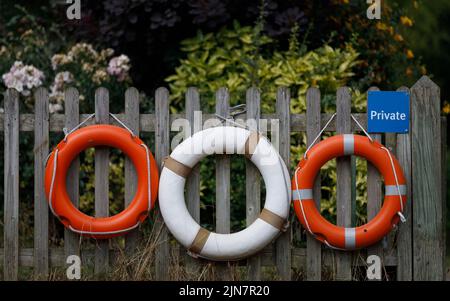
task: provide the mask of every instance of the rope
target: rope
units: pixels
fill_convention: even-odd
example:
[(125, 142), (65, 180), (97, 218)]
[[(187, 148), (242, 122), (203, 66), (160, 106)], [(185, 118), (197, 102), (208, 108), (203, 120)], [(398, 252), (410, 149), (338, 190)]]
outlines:
[(372, 138), (364, 128), (358, 121), (354, 116), (355, 115), (351, 114), (351, 117), (353, 120), (359, 127), (361, 129), (371, 142), (373, 142), (373, 139)]
[(57, 162), (58, 154), (59, 150), (57, 148), (55, 151), (53, 163), (53, 172), (52, 177), (49, 194), (49, 206), (52, 213), (59, 218), (57, 214), (55, 212), (53, 208), (52, 201), (53, 192), (55, 177), (56, 179)]
[(231, 118), (227, 118), (221, 115), (216, 113), (215, 116), (217, 117), (223, 121), (228, 122), (232, 124), (241, 128), (249, 130), (248, 129), (248, 127), (244, 125), (238, 123)]
[(95, 113), (94, 113), (90, 115), (84, 120), (72, 129), (69, 131), (67, 131), (67, 128), (63, 128), (63, 130), (65, 134), (64, 141), (67, 141), (67, 137), (76, 130), (80, 128), (83, 125), (89, 120), (95, 116)]
[(110, 113), (109, 114), (110, 116), (123, 127), (130, 132), (133, 137), (135, 137), (136, 136), (132, 130), (123, 122), (116, 116), (114, 114)]
[[(305, 213), (304, 210), (301, 198), (299, 191), (298, 180), (297, 174), (300, 169), (300, 167), (298, 167), (295, 171), (294, 175), (295, 181), (295, 188), (300, 206), (303, 217), (307, 227), (308, 232), (314, 237), (316, 238), (317, 237), (315, 233), (313, 233), (310, 227)], [(339, 248), (331, 245), (325, 238), (324, 241), (325, 245), (332, 249), (338, 250), (345, 251), (346, 249)]]
[(84, 235), (88, 234), (89, 235), (104, 235), (115, 234), (119, 233), (128, 232), (136, 228), (140, 225), (140, 221), (139, 220), (136, 224), (128, 228), (114, 231), (100, 232), (88, 231), (78, 230), (69, 225), (68, 228), (72, 231), (79, 234)]
[(148, 175), (147, 182), (148, 188), (148, 212), (151, 208), (151, 174), (150, 163), (149, 152), (148, 147), (144, 144), (142, 142), (141, 146), (145, 148), (146, 154), (147, 167)]
[[(119, 230), (115, 231), (101, 232), (86, 231), (74, 229), (70, 224), (68, 227), (70, 230), (79, 234), (105, 235), (121, 233), (130, 231), (136, 228), (141, 224), (139, 220), (135, 225), (126, 229)], [(59, 149), (56, 148), (54, 156), (54, 161), (52, 178), (50, 187), (49, 198), (49, 206), (51, 211), (55, 216), (59, 218), (53, 208), (52, 200), (54, 184), (56, 176), (57, 165), (57, 161)], [(148, 175), (147, 181), (148, 189), (148, 212), (151, 208), (151, 177), (150, 160), (149, 149), (143, 142), (140, 146), (144, 147), (146, 154), (147, 169)], [(64, 141), (66, 141), (68, 136), (69, 135), (78, 129), (89, 120), (95, 116), (95, 113), (93, 113), (80, 123), (71, 130), (69, 132), (65, 127), (63, 130), (65, 134)], [(113, 114), (109, 113), (117, 122), (130, 132), (133, 137), (135, 136), (132, 130), (127, 126), (118, 118)], [(47, 162), (51, 155), (51, 152), (46, 159), (45, 165), (47, 165)]]
[[(404, 208), (403, 207), (403, 202), (399, 182), (398, 184), (398, 179), (393, 160), (390, 152), (387, 148), (383, 146), (382, 149), (386, 151), (389, 157), (395, 180), (400, 202), (400, 206), (401, 210), (397, 212), (402, 222), (406, 222), (406, 219), (402, 213)], [(299, 191), (298, 180), (297, 174), (301, 167), (297, 167), (294, 174), (295, 179), (296, 191), (301, 210), (308, 232), (315, 237), (317, 237), (312, 231), (308, 222), (303, 206), (301, 198)], [(330, 118), (325, 125), (320, 131), (313, 141), (306, 150), (304, 156), (306, 160), (308, 151), (309, 151), (323, 133), (324, 131), (335, 117), (337, 113), (334, 113)], [(365, 129), (358, 121), (352, 113), (351, 115), (352, 119), (364, 133), (368, 138), (373, 143), (373, 139)], [(340, 250), (347, 250), (345, 249), (339, 248), (331, 245), (325, 238), (324, 243), (329, 247), (333, 249)]]
[(305, 160), (308, 152), (323, 133), (324, 131), (335, 117), (337, 113), (334, 113), (330, 118), (325, 125), (320, 131), (316, 137), (315, 137), (313, 141), (306, 150), (304, 156)]
[(401, 210), (396, 213), (399, 215), (401, 221), (404, 223), (406, 222), (406, 218), (405, 217), (402, 213), (404, 209), (403, 206), (403, 201), (397, 175), (392, 157), (391, 153), (390, 152), (387, 148), (383, 146), (382, 149), (386, 151), (390, 160), (391, 165), (393, 172), (398, 193), (399, 197), (400, 206)]

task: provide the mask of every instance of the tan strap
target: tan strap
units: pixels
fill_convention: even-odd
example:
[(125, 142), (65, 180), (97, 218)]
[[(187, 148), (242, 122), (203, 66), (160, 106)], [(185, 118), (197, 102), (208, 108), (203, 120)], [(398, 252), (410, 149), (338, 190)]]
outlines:
[(189, 251), (195, 254), (200, 254), (200, 253), (202, 250), (207, 241), (210, 234), (210, 231), (206, 230), (208, 229), (200, 228), (194, 240), (189, 248)]
[(191, 168), (176, 160), (169, 156), (164, 159), (164, 167), (169, 169), (173, 172), (181, 176), (182, 177), (187, 178), (191, 171)]
[(260, 134), (257, 132), (251, 132), (247, 139), (245, 143), (245, 151), (244, 155), (250, 160), (255, 151), (257, 145), (258, 145), (260, 137)]
[(282, 231), (285, 227), (286, 223), (286, 220), (278, 215), (265, 208), (264, 208), (261, 213), (259, 217), (259, 218), (263, 220), (274, 227)]

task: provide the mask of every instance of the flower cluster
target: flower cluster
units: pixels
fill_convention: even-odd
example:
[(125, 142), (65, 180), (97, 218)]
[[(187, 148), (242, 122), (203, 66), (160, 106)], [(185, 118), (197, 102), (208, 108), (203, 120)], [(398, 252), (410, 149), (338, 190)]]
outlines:
[(129, 70), (130, 70), (130, 60), (127, 56), (122, 54), (120, 56), (112, 58), (109, 62), (107, 70), (109, 74), (117, 77), (118, 81), (123, 81), (127, 78)]
[(50, 89), (50, 95), (49, 95), (51, 102), (49, 105), (49, 112), (52, 113), (63, 111), (63, 107), (62, 104), (64, 100), (64, 88), (65, 84), (73, 82), (73, 75), (67, 71), (63, 71), (65, 72), (60, 72), (55, 75), (54, 81)]
[(20, 61), (16, 61), (10, 69), (8, 73), (3, 74), (2, 78), (6, 87), (15, 89), (23, 95), (25, 96), (29, 96), (33, 88), (37, 88), (43, 84), (44, 76), (43, 72), (38, 69), (32, 65), (25, 65)]

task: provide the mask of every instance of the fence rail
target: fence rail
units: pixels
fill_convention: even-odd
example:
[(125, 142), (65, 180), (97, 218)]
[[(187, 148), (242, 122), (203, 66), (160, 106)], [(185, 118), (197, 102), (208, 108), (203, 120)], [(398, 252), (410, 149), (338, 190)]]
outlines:
[[(263, 278), (263, 266), (276, 266), (277, 279), (290, 280), (295, 275), (302, 274), (307, 280), (321, 280), (325, 267), (332, 271), (332, 277), (337, 280), (353, 280), (358, 266), (365, 266), (365, 256), (372, 254), (379, 255), (385, 267), (394, 267), (397, 280), (442, 280), (445, 276), (445, 186), (446, 120), (440, 116), (440, 101), (439, 88), (428, 77), (423, 77), (410, 89), (403, 87), (399, 89), (411, 93), (411, 125), (409, 134), (384, 134), (384, 141), (396, 155), (404, 171), (408, 186), (407, 222), (398, 226), (385, 240), (365, 250), (350, 252), (343, 252), (327, 249), (309, 235), (303, 243), (306, 247), (293, 247), (293, 238), (303, 237), (298, 222), (259, 254), (236, 264), (247, 268), (245, 279), (258, 280)], [(4, 131), (4, 244), (0, 251), (4, 280), (14, 280), (18, 278), (19, 267), (32, 267), (36, 276), (46, 277), (54, 266), (64, 266), (66, 255), (80, 254), (85, 265), (93, 266), (96, 274), (106, 274), (123, 250), (110, 247), (110, 241), (98, 241), (94, 250), (80, 250), (80, 237), (69, 231), (64, 231), (64, 249), (49, 246), (49, 213), (43, 185), (45, 162), (49, 149), (50, 132), (61, 132), (64, 127), (72, 128), (89, 114), (79, 114), (79, 95), (76, 89), (70, 88), (65, 93), (65, 114), (48, 114), (48, 93), (42, 88), (35, 93), (35, 114), (19, 114), (19, 96), (16, 90), (7, 90), (4, 99), (4, 113), (0, 114), (0, 131)], [(278, 145), (282, 159), (289, 165), (291, 146), (302, 142), (292, 140), (291, 133), (306, 132), (307, 144), (311, 143), (331, 114), (321, 113), (320, 90), (311, 87), (306, 94), (306, 114), (290, 114), (290, 96), (288, 88), (280, 88), (276, 95), (275, 114), (262, 114), (260, 110), (260, 91), (251, 87), (246, 94), (246, 113), (239, 118), (279, 120), (275, 123), (268, 122), (269, 129), (278, 127), (270, 139)], [(186, 93), (185, 114), (169, 114), (169, 91), (163, 87), (156, 90), (155, 97), (155, 113), (139, 113), (139, 93), (134, 87), (125, 91), (125, 113), (116, 115), (136, 133), (153, 132), (155, 137), (153, 153), (159, 166), (170, 151), (170, 123), (177, 118), (185, 118), (190, 121), (192, 132), (200, 128), (194, 125), (196, 111), (200, 111), (200, 96), (196, 88), (190, 88)], [(19, 142), (20, 132), (34, 132), (34, 248), (20, 248), (19, 243)], [(337, 225), (351, 226), (355, 203), (355, 191), (354, 158), (337, 158)], [(218, 155), (215, 162), (216, 190), (216, 232), (230, 233), (230, 155)], [(154, 227), (160, 229), (153, 268), (156, 280), (170, 280), (170, 253), (183, 247), (173, 243), (160, 215), (156, 213)], [(95, 154), (95, 216), (108, 216), (108, 178), (109, 152), (107, 148), (97, 148)], [(260, 193), (262, 185), (259, 173), (255, 167), (246, 162), (246, 224), (250, 224), (257, 218), (261, 205)], [(359, 130), (351, 120), (351, 96), (348, 88), (342, 87), (337, 90), (337, 117), (325, 130), (340, 133), (349, 133)], [(383, 195), (380, 176), (374, 167), (368, 164), (367, 181), (367, 218), (373, 218), (380, 209)], [(200, 177), (198, 172), (193, 172), (186, 183), (188, 209), (196, 221), (200, 221)], [(109, 117), (109, 95), (107, 89), (99, 88), (95, 94), (96, 119), (87, 123), (114, 123)], [(78, 207), (79, 191), (79, 161), (77, 158), (69, 171), (67, 187), (73, 203)], [(129, 204), (136, 188), (136, 176), (130, 160), (125, 160), (125, 205)], [(230, 95), (225, 88), (216, 92), (216, 114), (228, 115)], [(143, 238), (138, 228), (125, 237), (125, 254), (132, 255)], [(230, 271), (235, 264), (214, 262), (215, 279), (234, 279)], [(195, 272), (209, 263), (183, 255), (181, 260), (186, 268)], [(320, 179), (316, 179), (314, 191), (316, 202), (320, 203)], [(366, 114), (353, 114), (363, 126), (367, 125)], [(203, 113), (203, 119), (215, 118), (213, 113)], [(375, 134), (374, 139), (381, 140), (383, 135)], [(257, 123), (250, 128), (258, 129)]]

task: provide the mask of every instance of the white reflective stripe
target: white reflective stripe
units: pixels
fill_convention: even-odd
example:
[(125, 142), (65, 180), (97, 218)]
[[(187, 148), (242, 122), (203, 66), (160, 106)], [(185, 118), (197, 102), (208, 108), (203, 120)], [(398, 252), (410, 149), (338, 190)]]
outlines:
[(345, 248), (348, 249), (354, 249), (356, 245), (356, 233), (355, 228), (345, 228)]
[(352, 134), (344, 134), (344, 140), (343, 138), (344, 148), (344, 155), (353, 155), (354, 153), (354, 135)]
[(303, 200), (313, 199), (313, 193), (312, 189), (301, 189), (297, 190), (292, 190), (292, 201), (299, 200), (299, 196), (300, 194), (300, 199)]
[[(396, 185), (386, 185), (385, 188), (385, 196), (398, 196), (398, 190)], [(406, 195), (407, 193), (407, 189), (406, 185), (399, 185), (400, 193), (402, 195)]]

